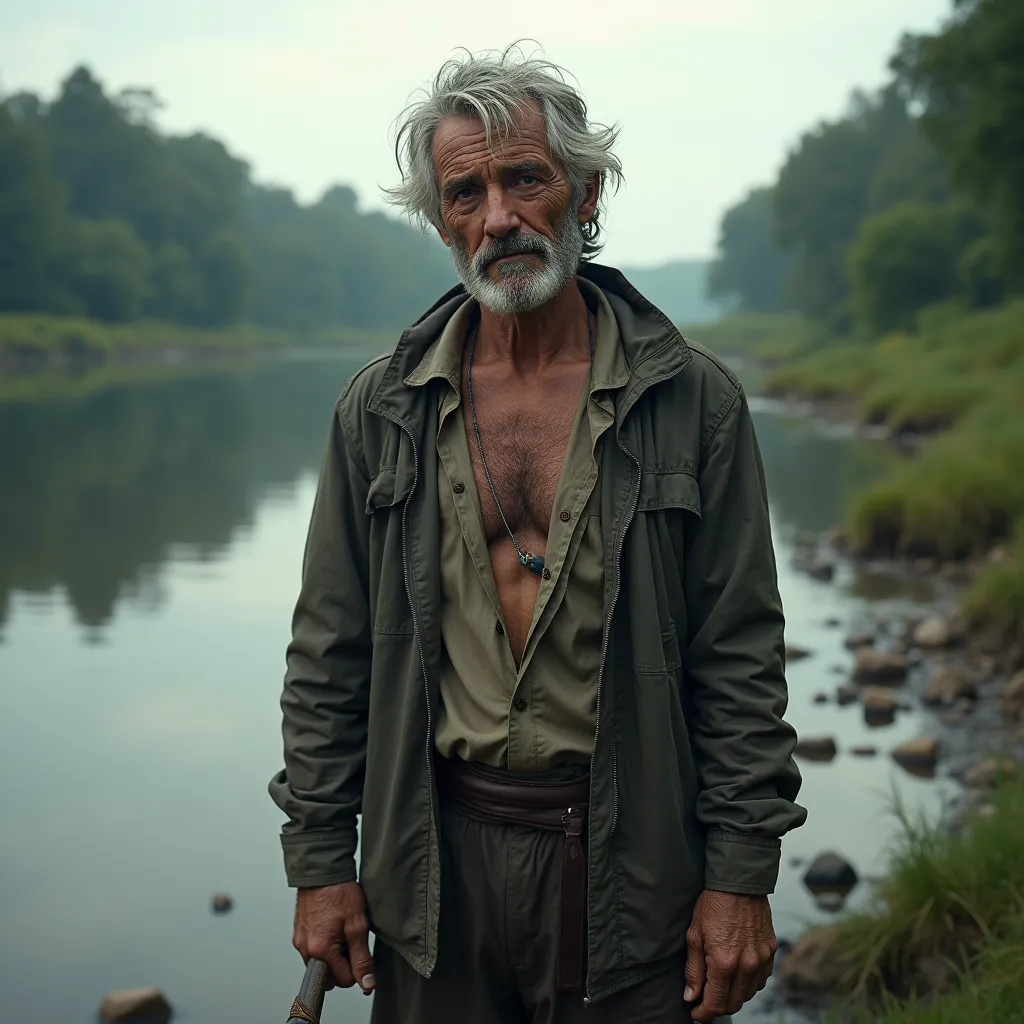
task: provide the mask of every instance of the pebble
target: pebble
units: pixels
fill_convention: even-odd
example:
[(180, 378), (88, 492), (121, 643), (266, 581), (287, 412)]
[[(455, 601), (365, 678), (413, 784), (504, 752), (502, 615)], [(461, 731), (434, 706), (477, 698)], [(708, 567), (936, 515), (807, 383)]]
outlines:
[(917, 626), (913, 634), (913, 641), (917, 646), (932, 649), (948, 647), (952, 640), (952, 630), (947, 620), (939, 616), (934, 616), (927, 619)]
[(933, 706), (943, 704), (951, 704), (961, 698), (975, 699), (977, 695), (977, 685), (964, 671), (954, 668), (950, 668), (939, 671), (929, 682), (925, 688), (921, 698), (926, 705)]
[(905, 742), (892, 751), (892, 758), (910, 774), (924, 778), (934, 777), (940, 747), (938, 740), (932, 737), (920, 737)]
[(112, 992), (103, 999), (99, 1011), (100, 1020), (106, 1022), (131, 1022), (131, 1024), (168, 1024), (172, 1015), (172, 1009), (166, 997), (159, 989), (150, 987), (137, 988)]
[(880, 683), (900, 683), (905, 680), (909, 670), (908, 659), (903, 655), (879, 650), (869, 647), (862, 647), (857, 650), (853, 674), (854, 681)]
[(795, 755), (809, 761), (823, 763), (832, 761), (837, 756), (837, 749), (835, 741), (830, 735), (826, 737), (812, 737), (798, 740), (794, 751)]
[(234, 903), (233, 898), (229, 895), (225, 893), (216, 893), (211, 899), (211, 909), (216, 914), (223, 914), (229, 912), (233, 909)]

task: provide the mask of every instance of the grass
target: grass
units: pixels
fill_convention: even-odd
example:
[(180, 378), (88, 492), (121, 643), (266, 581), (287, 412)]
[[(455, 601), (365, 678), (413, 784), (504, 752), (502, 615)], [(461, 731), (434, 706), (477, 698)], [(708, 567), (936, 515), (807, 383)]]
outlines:
[(824, 340), (821, 329), (805, 318), (792, 314), (743, 313), (730, 315), (715, 323), (680, 328), (685, 336), (727, 358), (741, 356), (766, 365), (772, 365), (804, 355)]
[[(1024, 1019), (1024, 832), (1024, 780), (1016, 779), (1004, 782), (992, 795), (993, 814), (971, 818), (963, 829), (954, 833), (926, 820), (912, 821), (901, 811), (902, 833), (891, 853), (889, 874), (877, 889), (873, 908), (840, 921), (836, 941), (846, 989), (853, 992), (854, 1018), (896, 1024), (961, 1024), (965, 1021), (998, 1022)], [(928, 960), (934, 965), (949, 962), (949, 991), (937, 998), (928, 988), (922, 967)]]
[[(852, 340), (822, 345), (772, 372), (766, 384), (770, 392), (821, 399), (845, 398), (856, 403), (859, 418), (866, 423), (887, 425), (896, 434), (912, 433), (926, 439), (914, 458), (854, 500), (848, 524), (855, 550), (868, 555), (958, 558), (977, 556), (1008, 537), (1016, 520), (1024, 518), (1024, 299), (987, 311), (967, 311), (951, 303), (925, 310), (914, 333), (894, 333), (873, 341)], [(979, 622), (987, 615), (1016, 627), (1021, 620), (1021, 557), (1011, 566), (986, 574), (968, 605)]]
[(984, 570), (961, 600), (961, 611), (967, 625), (972, 628), (989, 630), (1014, 642), (1024, 644), (1024, 520), (1019, 520), (1016, 527), (1014, 544), (1007, 552), (1005, 560)]
[(39, 314), (0, 314), (0, 371), (38, 368), (93, 365), (114, 361), (152, 361), (156, 358), (187, 358), (203, 355), (231, 356), (301, 345), (326, 348), (348, 346), (360, 346), (381, 350), (394, 345), (398, 332), (357, 330), (341, 328), (298, 334), (281, 330), (240, 325), (222, 328), (195, 328), (150, 321), (127, 324), (107, 324), (85, 318)]

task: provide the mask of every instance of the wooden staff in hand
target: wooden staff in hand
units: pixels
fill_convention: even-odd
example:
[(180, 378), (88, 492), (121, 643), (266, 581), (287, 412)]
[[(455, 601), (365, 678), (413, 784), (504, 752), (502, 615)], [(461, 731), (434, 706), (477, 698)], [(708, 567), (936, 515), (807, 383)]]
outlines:
[(324, 998), (329, 969), (324, 961), (310, 957), (298, 994), (292, 1004), (287, 1024), (319, 1024)]

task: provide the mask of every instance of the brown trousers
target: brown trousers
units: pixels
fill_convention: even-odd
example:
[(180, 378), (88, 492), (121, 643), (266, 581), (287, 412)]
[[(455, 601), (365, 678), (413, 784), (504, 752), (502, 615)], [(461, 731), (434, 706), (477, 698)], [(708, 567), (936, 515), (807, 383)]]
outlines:
[(585, 1006), (583, 991), (558, 991), (556, 984), (556, 959), (559, 933), (560, 885), (564, 835), (557, 832), (481, 820), (464, 811), (445, 806), (442, 810), (442, 899), (437, 967), (430, 979), (423, 978), (379, 938), (374, 949), (376, 987), (370, 1024), (618, 1024), (683, 1024), (691, 1019), (683, 997), (683, 964), (592, 1006)]

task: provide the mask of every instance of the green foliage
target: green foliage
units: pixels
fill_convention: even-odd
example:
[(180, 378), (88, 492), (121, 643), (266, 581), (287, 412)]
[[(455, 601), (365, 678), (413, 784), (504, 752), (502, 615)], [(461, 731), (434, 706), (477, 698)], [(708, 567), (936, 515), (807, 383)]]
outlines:
[[(1024, 996), (1024, 977), (1017, 968), (1024, 965), (1024, 859), (1019, 855), (1024, 843), (1024, 780), (1005, 780), (992, 795), (993, 814), (969, 817), (964, 828), (954, 833), (927, 819), (913, 820), (896, 804), (903, 829), (891, 853), (888, 874), (877, 888), (874, 904), (869, 911), (850, 916), (838, 924), (837, 953), (849, 988), (881, 998), (880, 1003), (857, 1013), (857, 1018), (894, 1024), (959, 1024), (963, 1021), (1015, 1020)], [(961, 974), (951, 993), (933, 1002), (929, 989), (907, 992), (908, 980), (916, 977), (917, 964), (931, 957), (972, 968)]]
[(57, 241), (57, 234), (63, 214), (63, 193), (51, 174), (49, 155), (42, 134), (29, 123), (16, 121), (8, 110), (0, 105), (0, 310), (32, 309), (45, 301), (47, 290), (47, 272)]
[(979, 308), (993, 306), (1003, 301), (1006, 295), (1005, 283), (1000, 273), (998, 245), (992, 236), (985, 236), (977, 239), (966, 248), (960, 257), (957, 269), (958, 291), (972, 307)]
[(231, 229), (223, 229), (207, 238), (200, 249), (197, 260), (197, 267), (205, 288), (205, 323), (216, 326), (222, 326), (238, 321), (245, 305), (251, 277), (250, 256), (240, 235)]
[[(939, 33), (905, 37), (892, 63), (895, 78), (876, 94), (854, 93), (847, 115), (806, 132), (788, 155), (775, 184), (750, 196), (723, 217), (719, 260), (712, 283), (719, 294), (738, 294), (746, 308), (768, 309), (764, 295), (781, 293), (794, 308), (843, 335), (912, 328), (916, 313), (928, 304), (957, 294), (976, 309), (992, 305), (1024, 288), (1024, 6), (1018, 0), (954, 0), (954, 14)], [(782, 291), (755, 292), (778, 270), (779, 261), (764, 260), (766, 231), (785, 250), (791, 268)], [(769, 217), (758, 219), (768, 195), (775, 201)]]
[(770, 365), (802, 355), (819, 343), (821, 330), (798, 314), (736, 313), (713, 323), (684, 328), (685, 336), (723, 355), (748, 357), (764, 365)]
[(886, 152), (909, 131), (910, 121), (903, 101), (892, 88), (872, 97), (855, 93), (847, 118), (824, 124), (804, 135), (783, 166), (775, 190), (775, 220), (778, 242), (795, 256), (789, 292), (801, 313), (820, 318), (836, 314), (849, 294), (844, 255), (867, 211), (872, 180)]
[(453, 283), (454, 274), (443, 246), (401, 222), (358, 211), (353, 190), (336, 185), (312, 206), (299, 205), (289, 193), (253, 184), (246, 164), (208, 135), (166, 136), (153, 123), (161, 102), (151, 90), (133, 87), (111, 97), (88, 69), (79, 67), (68, 76), (52, 104), (25, 92), (0, 101), (0, 309), (80, 314), (116, 323), (148, 316), (188, 326), (222, 327), (244, 321), (306, 333), (340, 326), (403, 328)]
[(955, 294), (958, 284), (958, 265), (965, 248), (982, 230), (975, 212), (958, 204), (907, 202), (895, 206), (862, 222), (847, 255), (854, 307), (863, 323), (874, 332), (912, 328), (917, 314), (923, 308)]
[(1011, 641), (1024, 642), (1024, 517), (1017, 522), (1014, 542), (1003, 562), (989, 567), (978, 577), (961, 601), (961, 611), (968, 626), (993, 632)]
[(1024, 6), (1017, 0), (957, 0), (953, 17), (938, 34), (906, 37), (893, 65), (905, 89), (925, 103), (924, 128), (950, 161), (954, 176), (983, 206), (991, 210), (1004, 265), (1018, 285), (1024, 282), (1024, 58)]
[(81, 304), (81, 312), (91, 317), (112, 322), (124, 322), (136, 319), (141, 315), (148, 292), (148, 251), (129, 223), (112, 218), (103, 221), (75, 220), (68, 225), (63, 256), (62, 282)]
[(754, 190), (741, 202), (726, 212), (721, 224), (717, 256), (710, 269), (707, 292), (710, 297), (733, 301), (738, 300), (739, 308), (745, 312), (777, 312), (786, 307), (784, 288), (791, 261), (775, 241), (774, 216), (774, 193), (772, 188), (760, 188)]

